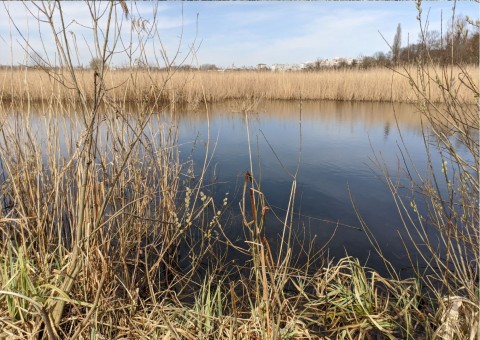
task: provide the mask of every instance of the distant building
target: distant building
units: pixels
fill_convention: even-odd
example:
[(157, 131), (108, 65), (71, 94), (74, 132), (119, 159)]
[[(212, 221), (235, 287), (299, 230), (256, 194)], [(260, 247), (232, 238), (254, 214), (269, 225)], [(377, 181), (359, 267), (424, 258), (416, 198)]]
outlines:
[(285, 70), (285, 65), (283, 64), (273, 64), (271, 69), (273, 70), (271, 71), (281, 71)]
[(270, 70), (270, 69), (267, 64), (265, 64), (261, 63), (257, 65), (257, 70)]
[(273, 70), (271, 71), (299, 71), (305, 68), (306, 67), (302, 64), (273, 64), (271, 69)]
[(315, 68), (327, 68), (331, 67), (348, 66), (358, 63), (354, 58), (344, 58), (336, 57), (332, 59), (317, 59), (317, 61), (312, 64), (309, 65), (311, 65)]

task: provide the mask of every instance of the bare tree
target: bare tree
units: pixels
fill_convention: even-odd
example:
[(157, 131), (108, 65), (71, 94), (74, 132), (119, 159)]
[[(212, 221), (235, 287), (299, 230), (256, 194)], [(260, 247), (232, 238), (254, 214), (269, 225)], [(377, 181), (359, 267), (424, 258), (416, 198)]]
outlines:
[(392, 46), (392, 57), (395, 64), (397, 64), (398, 63), (401, 49), (401, 24), (399, 23), (397, 27), (396, 34), (395, 34)]
[(103, 61), (99, 58), (95, 57), (91, 59), (89, 63), (90, 68), (94, 70), (99, 70), (101, 66), (102, 62)]

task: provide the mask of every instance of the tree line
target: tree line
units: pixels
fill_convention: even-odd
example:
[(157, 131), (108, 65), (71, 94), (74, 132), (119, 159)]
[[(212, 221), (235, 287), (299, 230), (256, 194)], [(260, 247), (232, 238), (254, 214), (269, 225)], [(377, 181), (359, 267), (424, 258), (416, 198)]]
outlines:
[(455, 18), (452, 26), (444, 32), (441, 30), (426, 30), (420, 33), (417, 42), (412, 44), (407, 40), (407, 46), (402, 47), (402, 36), (401, 25), (398, 23), (397, 30), (389, 53), (377, 52), (372, 56), (368, 56), (361, 58), (361, 63), (362, 67), (383, 66), (394, 66), (414, 63), (423, 58), (429, 58), (432, 62), (440, 65), (455, 64), (479, 64), (479, 30), (480, 24), (478, 20), (474, 22), (467, 17), (460, 15)]

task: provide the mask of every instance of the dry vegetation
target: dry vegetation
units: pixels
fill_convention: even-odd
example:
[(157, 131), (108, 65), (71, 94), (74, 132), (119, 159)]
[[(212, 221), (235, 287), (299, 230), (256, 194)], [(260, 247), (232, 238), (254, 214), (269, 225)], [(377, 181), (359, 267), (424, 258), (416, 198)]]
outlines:
[[(58, 41), (59, 57), (65, 65), (65, 74), (56, 76), (63, 86), (37, 71), (3, 73), (2, 97), (17, 100), (0, 102), (1, 211), (0, 216), (0, 337), (13, 339), (36, 338), (127, 338), (224, 339), (361, 338), (406, 338), (472, 339), (478, 336), (479, 305), (478, 282), (479, 171), (478, 110), (468, 103), (478, 100), (478, 79), (468, 78), (466, 71), (447, 67), (434, 72), (435, 68), (421, 65), (415, 70), (399, 70), (406, 78), (405, 89), (412, 92), (422, 117), (428, 121), (435, 138), (430, 140), (425, 129), (425, 148), (432, 154), (440, 151), (443, 161), (441, 176), (433, 163), (427, 176), (415, 172), (414, 164), (409, 164), (408, 150), (404, 150), (404, 162), (410, 169), (413, 197), (401, 197), (394, 177), (385, 171), (385, 179), (410, 234), (404, 242), (413, 244), (424, 259), (425, 268), (411, 260), (417, 275), (403, 280), (385, 259), (391, 275), (384, 277), (349, 257), (333, 262), (309, 252), (308, 245), (303, 245), (310, 260), (303, 266), (294, 266), (291, 219), (295, 204), (296, 176), (292, 177), (291, 196), (284, 221), (281, 249), (272, 249), (263, 236), (265, 214), (268, 210), (264, 194), (250, 171), (245, 176), (241, 206), (245, 243), (234, 245), (225, 234), (222, 217), (229, 199), (218, 202), (204, 193), (204, 175), (210, 158), (207, 151), (204, 164), (181, 163), (178, 156), (177, 127), (168, 105), (160, 105), (167, 99), (200, 102), (202, 82), (208, 101), (229, 98), (230, 87), (246, 95), (268, 97), (268, 90), (283, 92), (286, 98), (309, 98), (308, 85), (332, 90), (330, 99), (339, 99), (341, 92), (353, 91), (347, 99), (371, 86), (372, 92), (388, 101), (392, 71), (358, 71), (356, 80), (335, 72), (312, 74), (216, 74), (157, 74), (134, 70), (117, 77), (105, 70), (103, 62), (96, 74), (78, 72), (64, 51), (69, 41)], [(233, 246), (249, 259), (240, 265), (225, 261), (224, 252)], [(35, 120), (30, 100), (42, 98), (43, 115)], [(126, 102), (136, 96), (149, 99), (135, 102), (135, 117), (129, 116)], [(125, 9), (125, 2), (104, 4), (107, 13)], [(60, 7), (41, 7), (47, 22)], [(429, 210), (421, 217), (415, 203), (423, 199)], [(42, 144), (36, 139), (36, 128), (46, 131), (46, 142)], [(161, 110), (162, 124), (153, 126), (150, 117)], [(101, 60), (106, 60), (106, 46), (97, 48)], [(79, 117), (73, 122), (65, 118), (74, 109)], [(438, 182), (445, 181), (448, 192), (439, 191)], [(126, 87), (112, 87), (124, 79), (128, 80)], [(315, 261), (324, 264), (316, 269), (308, 266)], [(435, 105), (439, 97), (448, 105)], [(251, 93), (252, 82), (260, 93)], [(63, 84), (73, 88), (64, 94)], [(59, 148), (64, 140), (67, 149)], [(432, 227), (436, 237), (430, 239)], [(298, 83), (282, 81), (289, 78)]]
[[(296, 72), (214, 71), (182, 71), (171, 72), (139, 70), (121, 70), (107, 71), (105, 75), (105, 86), (110, 89), (109, 94), (117, 101), (153, 101), (160, 94), (163, 102), (185, 103), (197, 105), (205, 99), (209, 102), (216, 102), (233, 99), (263, 98), (269, 100), (292, 100), (301, 98), (305, 100), (318, 100), (415, 102), (417, 97), (408, 78), (387, 68), (323, 70), (312, 72)], [(70, 90), (62, 86), (42, 70), (29, 69), (12, 71), (5, 69), (0, 71), (2, 100), (25, 99), (38, 100), (47, 99), (51, 97), (76, 100), (76, 94), (70, 82)], [(476, 99), (470, 96), (468, 88), (461, 86), (465, 74), (475, 75), (479, 73), (478, 67), (470, 66), (463, 69), (455, 68), (456, 82), (454, 86), (459, 89), (458, 98), (463, 98), (470, 104), (474, 104)], [(77, 71), (82, 89), (92, 100), (93, 94), (93, 70)], [(432, 86), (430, 95), (433, 103), (444, 102), (442, 90)], [(442, 68), (436, 67), (428, 71), (431, 73), (439, 73)], [(68, 79), (68, 73), (58, 74), (59, 78)], [(409, 68), (409, 73), (417, 73), (413, 66)], [(473, 80), (478, 88), (479, 80), (476, 76)], [(396, 70), (402, 72), (400, 68)]]

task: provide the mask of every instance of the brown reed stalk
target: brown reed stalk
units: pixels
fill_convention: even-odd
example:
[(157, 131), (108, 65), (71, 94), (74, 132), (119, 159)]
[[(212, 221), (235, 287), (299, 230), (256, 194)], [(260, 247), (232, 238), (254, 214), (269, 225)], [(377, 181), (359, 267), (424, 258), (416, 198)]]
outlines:
[[(226, 100), (243, 100), (254, 97), (272, 100), (295, 100), (301, 97), (304, 100), (335, 100), (346, 101), (401, 102), (415, 103), (416, 99), (415, 92), (410, 85), (408, 77), (401, 76), (403, 68), (395, 68), (392, 82), (392, 72), (386, 68), (337, 70), (324, 70), (313, 72), (285, 72), (227, 71), (223, 72), (191, 71), (177, 71), (169, 76), (168, 71), (152, 70), (138, 70), (126, 69), (106, 70), (104, 80), (107, 87), (113, 89), (112, 94), (116, 101), (134, 102), (140, 100), (153, 101), (161, 92), (161, 98), (164, 103), (186, 103), (198, 107), (203, 100), (203, 92), (208, 102), (218, 102)], [(40, 70), (28, 70), (26, 77), (29, 94), (32, 100), (41, 100), (49, 96), (40, 85), (52, 82), (51, 78)], [(3, 99), (18, 100), (23, 97), (17, 97), (25, 92), (25, 84), (18, 75), (23, 71), (15, 70), (11, 85), (4, 88)], [(93, 100), (92, 86), (85, 80), (93, 77), (93, 70), (79, 70), (77, 77), (83, 81), (87, 100)], [(58, 87), (51, 90), (55, 95), (70, 101), (74, 96), (74, 91), (63, 87)], [(435, 103), (445, 102), (440, 88), (431, 87), (430, 100)], [(474, 104), (466, 88), (459, 88), (459, 96), (463, 98), (470, 104)], [(467, 74), (478, 74), (478, 66), (470, 65), (463, 67)], [(0, 70), (0, 77), (6, 79), (11, 73), (7, 70)], [(441, 66), (430, 65), (431, 72), (440, 73)], [(407, 67), (409, 73), (415, 72), (415, 67)], [(478, 86), (478, 77), (473, 77), (472, 81)], [(150, 87), (153, 84), (164, 84), (166, 90), (161, 86)], [(130, 74), (136, 74), (133, 82)], [(461, 68), (454, 68), (458, 74)]]

